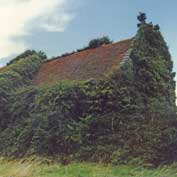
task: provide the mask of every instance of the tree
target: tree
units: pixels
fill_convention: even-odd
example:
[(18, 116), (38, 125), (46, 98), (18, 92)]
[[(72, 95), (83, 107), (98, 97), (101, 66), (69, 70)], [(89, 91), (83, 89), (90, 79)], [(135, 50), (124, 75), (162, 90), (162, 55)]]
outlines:
[(146, 14), (142, 12), (139, 12), (139, 16), (138, 14), (137, 18), (141, 23), (138, 24), (138, 27), (142, 26), (141, 25), (141, 24), (145, 24), (146, 22), (146, 18), (147, 20)]

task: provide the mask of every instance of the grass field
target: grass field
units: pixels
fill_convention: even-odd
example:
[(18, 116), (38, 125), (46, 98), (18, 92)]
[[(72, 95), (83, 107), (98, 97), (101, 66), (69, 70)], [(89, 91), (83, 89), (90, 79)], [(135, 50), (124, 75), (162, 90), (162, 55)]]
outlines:
[(117, 166), (106, 165), (87, 163), (74, 163), (67, 166), (65, 166), (55, 163), (50, 163), (49, 165), (47, 160), (39, 160), (29, 159), (25, 161), (24, 160), (18, 161), (9, 161), (1, 159), (0, 162), (0, 177), (177, 177), (177, 164), (172, 165), (168, 167), (169, 166), (165, 166), (157, 169), (146, 169), (144, 168), (125, 165)]

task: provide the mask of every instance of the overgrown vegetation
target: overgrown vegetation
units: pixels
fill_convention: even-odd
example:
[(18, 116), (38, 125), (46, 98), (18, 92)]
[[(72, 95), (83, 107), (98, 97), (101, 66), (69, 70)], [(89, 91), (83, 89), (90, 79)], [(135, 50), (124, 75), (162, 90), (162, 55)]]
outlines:
[(14, 93), (17, 89), (22, 88), (26, 86), (28, 86), (32, 83), (31, 81), (33, 77), (33, 76), (37, 71), (44, 58), (41, 58), (41, 55), (35, 54), (32, 53), (32, 54), (24, 58), (20, 58), (11, 64), (6, 67), (5, 68), (0, 74), (0, 130), (4, 130), (7, 126), (9, 123), (10, 114), (9, 113), (9, 98), (14, 95)]
[(8, 63), (6, 64), (9, 65), (13, 63), (18, 61), (18, 60), (26, 58), (30, 56), (35, 55), (39, 56), (41, 59), (46, 60), (47, 58), (46, 54), (45, 53), (41, 51), (37, 52), (34, 50), (27, 50), (21, 54), (20, 55), (16, 57)]
[[(8, 66), (6, 72), (2, 73), (4, 81), (0, 86), (3, 91), (1, 95), (1, 106), (0, 153), (2, 155), (12, 157), (21, 157), (34, 154), (51, 156), (57, 158), (65, 164), (77, 159), (77, 160), (118, 164), (125, 164), (137, 158), (139, 162), (156, 165), (167, 163), (171, 163), (177, 160), (177, 122), (176, 117), (174, 73), (172, 71), (172, 61), (165, 42), (157, 26), (144, 22), (140, 22), (139, 29), (132, 45), (132, 50), (130, 58), (108, 77), (101, 80), (89, 80), (82, 82), (59, 82), (52, 86), (33, 86), (26, 83), (36, 71), (42, 59), (37, 56), (38, 60), (33, 55), (28, 59), (20, 60)], [(13, 72), (20, 73), (22, 78), (12, 82), (3, 75)], [(7, 97), (2, 95), (8, 93), (5, 88), (13, 88), (17, 88)], [(6, 82), (11, 85), (6, 86)], [(21, 84), (23, 88), (19, 88)], [(17, 85), (19, 80), (20, 84)]]

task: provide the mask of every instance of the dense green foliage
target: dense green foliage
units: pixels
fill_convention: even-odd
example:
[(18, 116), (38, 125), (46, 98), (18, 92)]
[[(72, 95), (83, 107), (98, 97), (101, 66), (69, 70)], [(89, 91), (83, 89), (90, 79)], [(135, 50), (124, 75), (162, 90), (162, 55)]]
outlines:
[(6, 64), (9, 65), (13, 63), (18, 61), (18, 60), (26, 58), (32, 55), (36, 55), (45, 60), (46, 58), (47, 60), (47, 57), (45, 53), (41, 51), (37, 52), (34, 50), (27, 50), (21, 54), (20, 55), (16, 57), (8, 63)]
[(31, 84), (31, 80), (34, 74), (37, 72), (38, 68), (43, 60), (44, 59), (39, 56), (41, 55), (29, 55), (28, 57), (19, 59), (19, 60), (6, 67), (0, 74), (0, 130), (5, 128), (8, 124), (9, 123), (8, 121), (9, 117), (10, 117), (8, 108), (9, 100), (9, 99), (14, 93), (17, 89), (27, 86)]
[[(172, 61), (165, 42), (157, 26), (143, 22), (139, 26), (138, 32), (132, 44), (130, 59), (126, 61), (121, 65), (110, 75), (100, 80), (90, 80), (82, 82), (60, 82), (51, 86), (33, 86), (28, 84), (42, 60), (39, 56), (31, 56), (27, 59), (19, 60), (8, 66), (7, 71), (2, 73), (1, 96), (1, 106), (0, 155), (19, 157), (35, 154), (53, 156), (59, 158), (63, 163), (67, 163), (75, 159), (104, 162), (111, 162), (115, 164), (126, 163), (134, 159), (156, 165), (175, 161), (177, 156), (177, 127), (175, 97), (175, 89), (174, 74), (172, 71)], [(11, 88), (19, 88), (7, 93), (6, 88), (11, 90)], [(14, 72), (13, 76), (16, 80), (10, 78), (9, 73)], [(2, 95), (12, 93), (8, 96)]]
[(176, 106), (175, 103), (176, 98), (175, 95), (175, 80), (174, 82), (175, 73), (172, 72), (173, 64), (165, 42), (159, 30), (151, 24), (142, 24), (139, 30), (135, 40), (134, 45), (135, 50), (132, 51), (132, 56), (134, 68), (134, 77), (136, 85), (137, 90), (139, 93), (142, 101), (144, 105), (144, 109), (147, 113), (152, 111), (161, 113), (161, 115), (168, 114), (168, 118), (170, 118), (174, 112)]

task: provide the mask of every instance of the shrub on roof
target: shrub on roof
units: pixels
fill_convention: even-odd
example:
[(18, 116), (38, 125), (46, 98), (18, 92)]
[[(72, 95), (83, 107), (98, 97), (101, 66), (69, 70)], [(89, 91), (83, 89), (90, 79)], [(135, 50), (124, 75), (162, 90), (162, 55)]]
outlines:
[(101, 46), (105, 44), (106, 45), (107, 44), (111, 44), (112, 42), (108, 36), (102, 36), (104, 37), (94, 39), (89, 42), (88, 47), (89, 48), (96, 48)]

